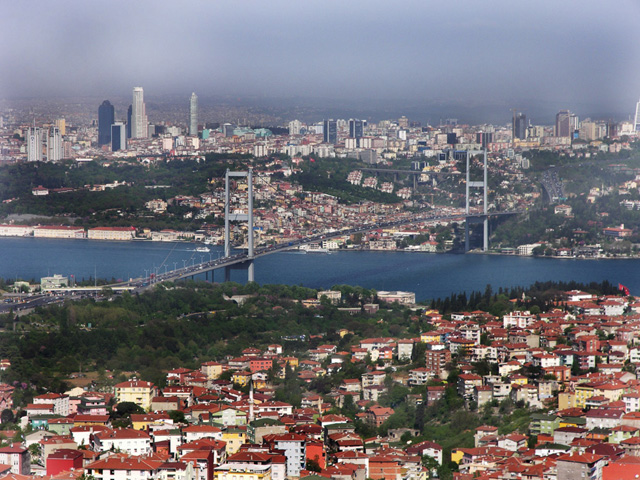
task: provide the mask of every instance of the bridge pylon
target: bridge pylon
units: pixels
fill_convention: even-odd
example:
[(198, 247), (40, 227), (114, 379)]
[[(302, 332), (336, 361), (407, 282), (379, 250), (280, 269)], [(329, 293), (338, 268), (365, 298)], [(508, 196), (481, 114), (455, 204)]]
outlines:
[[(248, 282), (254, 282), (254, 240), (253, 217), (253, 177), (252, 168), (249, 168), (247, 172), (232, 172), (227, 168), (225, 175), (225, 220), (224, 243), (224, 255), (226, 258), (230, 257), (231, 250), (230, 231), (230, 221), (246, 221), (248, 224), (248, 248), (247, 252), (248, 274)], [(236, 213), (230, 214), (230, 177), (240, 177), (247, 178), (248, 189), (247, 210), (246, 214)], [(225, 281), (230, 281), (230, 274), (231, 266), (225, 267)]]
[[(483, 251), (487, 252), (489, 243), (488, 236), (488, 204), (487, 199), (488, 195), (487, 154), (486, 150), (480, 151), (466, 151), (466, 200), (465, 213), (466, 217), (465, 226), (465, 252), (470, 251), (470, 224), (473, 221), (470, 216), (470, 188), (481, 188), (483, 191), (483, 216), (474, 222), (483, 222)], [(483, 181), (471, 181), (470, 176), (470, 156), (483, 153)]]

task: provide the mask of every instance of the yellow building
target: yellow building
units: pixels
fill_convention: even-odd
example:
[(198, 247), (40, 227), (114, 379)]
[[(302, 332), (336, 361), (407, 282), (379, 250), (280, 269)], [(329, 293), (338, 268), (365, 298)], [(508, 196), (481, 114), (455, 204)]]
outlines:
[(284, 360), (292, 369), (296, 369), (298, 367), (299, 363), (299, 361), (297, 357), (285, 357), (281, 359)]
[(130, 402), (137, 404), (147, 412), (150, 408), (153, 397), (158, 395), (158, 391), (156, 386), (150, 382), (135, 380), (131, 380), (115, 385), (115, 394), (117, 403)]
[(586, 400), (596, 395), (594, 387), (590, 384), (580, 384), (575, 387), (575, 407), (581, 408), (585, 408)]
[(523, 385), (527, 385), (528, 383), (528, 378), (523, 376), (518, 376), (520, 375), (512, 377), (511, 382), (512, 384)]
[(241, 372), (237, 372), (233, 373), (231, 380), (234, 384), (240, 385), (242, 387), (246, 386), (249, 382), (251, 379), (251, 373), (246, 371), (239, 371)]
[(462, 461), (464, 454), (464, 453), (463, 449), (459, 448), (453, 448), (451, 452), (451, 461), (457, 463), (458, 465)]
[(171, 419), (167, 413), (149, 413), (147, 414), (131, 414), (132, 428), (136, 430), (146, 431), (152, 426), (159, 426), (164, 425), (171, 424)]
[(427, 332), (421, 333), (420, 338), (421, 342), (424, 343), (440, 343), (441, 338), (440, 334), (433, 331), (431, 332)]
[(238, 429), (233, 428), (229, 428), (222, 433), (222, 441), (226, 442), (226, 452), (228, 456), (235, 454), (246, 441), (246, 431)]
[(211, 361), (210, 362), (206, 362), (201, 365), (200, 371), (207, 376), (209, 380), (214, 380), (219, 378), (223, 371), (223, 365), (217, 362)]
[(561, 410), (576, 407), (576, 395), (571, 392), (560, 392), (558, 395), (558, 409)]

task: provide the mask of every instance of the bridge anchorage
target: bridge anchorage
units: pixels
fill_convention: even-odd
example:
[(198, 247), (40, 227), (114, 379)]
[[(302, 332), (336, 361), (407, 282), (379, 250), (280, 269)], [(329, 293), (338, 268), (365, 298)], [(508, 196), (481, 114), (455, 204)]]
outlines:
[[(224, 257), (228, 259), (231, 255), (230, 224), (231, 221), (246, 221), (248, 224), (247, 255), (245, 263), (248, 267), (248, 282), (254, 282), (254, 241), (253, 218), (253, 176), (252, 167), (245, 172), (232, 172), (227, 168), (225, 175), (225, 219), (224, 242)], [(247, 192), (248, 196), (247, 203), (248, 206), (246, 214), (240, 213), (230, 213), (230, 178), (235, 177), (247, 178), (248, 189)], [(224, 266), (225, 272), (225, 281), (230, 281), (231, 265)]]

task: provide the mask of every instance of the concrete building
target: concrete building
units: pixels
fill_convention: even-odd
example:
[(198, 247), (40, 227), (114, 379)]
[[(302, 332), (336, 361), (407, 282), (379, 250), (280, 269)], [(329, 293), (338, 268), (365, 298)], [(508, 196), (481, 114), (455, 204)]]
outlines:
[(324, 120), (323, 125), (323, 139), (324, 143), (335, 144), (337, 143), (337, 123), (335, 120), (329, 119), (328, 120)]
[(33, 233), (34, 237), (43, 238), (61, 238), (72, 239), (85, 238), (85, 230), (81, 227), (66, 226), (58, 225), (60, 226), (49, 225), (45, 226), (39, 226), (35, 227)]
[(97, 227), (88, 230), (86, 238), (98, 240), (112, 240), (125, 241), (134, 239), (136, 234), (136, 229), (133, 227)]
[(111, 125), (111, 133), (110, 137), (111, 141), (111, 148), (112, 152), (120, 151), (121, 150), (126, 150), (127, 146), (127, 137), (126, 126), (121, 122), (117, 122)]
[(526, 116), (523, 112), (514, 112), (512, 124), (512, 134), (513, 140), (525, 140), (527, 133), (527, 128), (528, 126)]
[(402, 305), (410, 305), (415, 304), (415, 292), (391, 291), (379, 291), (377, 294), (379, 300), (384, 302), (391, 303), (397, 302)]
[(0, 448), (0, 465), (5, 465), (10, 467), (9, 473), (21, 475), (30, 475), (31, 471), (30, 458), (29, 450), (21, 444), (16, 443)]
[(606, 462), (604, 456), (588, 453), (582, 454), (569, 454), (561, 456), (557, 460), (557, 478), (564, 480), (602, 480), (602, 470)]
[(198, 136), (198, 96), (193, 92), (190, 98), (189, 119), (189, 135), (194, 136)]
[(153, 397), (157, 396), (157, 388), (153, 383), (144, 381), (134, 380), (123, 382), (115, 385), (115, 389), (116, 399), (117, 403), (126, 402), (131, 402), (135, 403), (145, 410), (149, 410)]
[(62, 135), (57, 127), (50, 127), (48, 132), (46, 145), (47, 147), (47, 161), (52, 162), (56, 162), (62, 160), (64, 153), (62, 138)]
[(134, 87), (133, 92), (133, 98), (131, 116), (131, 138), (148, 138), (148, 118), (146, 114), (146, 109), (144, 101), (144, 93), (142, 87)]
[(33, 126), (28, 129), (26, 138), (27, 158), (28, 162), (38, 161), (43, 161), (42, 142), (42, 130), (38, 127)]
[[(68, 287), (69, 283), (68, 277), (64, 277), (58, 274), (54, 274), (53, 276), (41, 278), (41, 291), (47, 291), (53, 289)], [(68, 397), (67, 399), (67, 413), (68, 411)]]

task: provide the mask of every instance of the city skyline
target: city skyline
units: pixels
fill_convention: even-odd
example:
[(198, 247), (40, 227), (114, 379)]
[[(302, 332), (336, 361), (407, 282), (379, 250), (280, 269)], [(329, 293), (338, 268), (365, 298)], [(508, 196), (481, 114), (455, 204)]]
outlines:
[[(282, 0), (263, 5), (245, 3), (218, 5), (196, 2), (187, 6), (168, 4), (160, 8), (150, 2), (114, 3), (123, 7), (98, 12), (98, 5), (69, 1), (54, 12), (36, 6), (27, 10), (18, 4), (6, 5), (8, 13), (0, 22), (9, 45), (21, 45), (1, 52), (0, 61), (11, 68), (0, 82), (0, 98), (61, 96), (73, 94), (111, 96), (122, 94), (133, 85), (143, 85), (155, 96), (168, 94), (185, 95), (197, 90), (202, 98), (219, 95), (255, 96), (259, 99), (280, 98), (408, 100), (477, 105), (504, 102), (524, 113), (541, 101), (556, 102), (556, 107), (579, 111), (575, 103), (590, 102), (594, 109), (632, 113), (640, 91), (633, 80), (640, 76), (640, 50), (632, 36), (640, 6), (628, 0), (604, 8), (597, 1), (535, 2), (535, 6), (499, 1), (487, 6), (464, 0), (454, 5), (407, 1), (391, 7), (381, 2), (339, 4), (333, 1), (300, 5)], [(43, 42), (47, 42), (48, 56), (38, 55)]]

